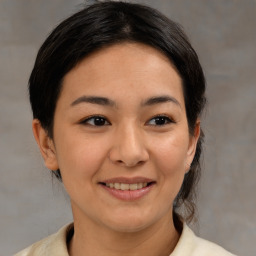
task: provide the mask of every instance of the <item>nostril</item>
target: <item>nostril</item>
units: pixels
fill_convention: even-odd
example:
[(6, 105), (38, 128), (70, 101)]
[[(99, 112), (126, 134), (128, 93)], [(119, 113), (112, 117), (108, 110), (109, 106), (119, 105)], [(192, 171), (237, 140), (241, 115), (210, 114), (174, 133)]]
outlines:
[(128, 167), (133, 167), (143, 165), (145, 161), (128, 161), (116, 160), (115, 162), (118, 164)]
[(109, 159), (112, 163), (128, 167), (133, 167), (143, 165), (149, 158), (148, 153), (141, 150), (139, 151), (134, 149), (133, 151), (130, 147), (130, 149), (123, 150), (119, 147), (113, 147), (110, 151), (108, 157)]

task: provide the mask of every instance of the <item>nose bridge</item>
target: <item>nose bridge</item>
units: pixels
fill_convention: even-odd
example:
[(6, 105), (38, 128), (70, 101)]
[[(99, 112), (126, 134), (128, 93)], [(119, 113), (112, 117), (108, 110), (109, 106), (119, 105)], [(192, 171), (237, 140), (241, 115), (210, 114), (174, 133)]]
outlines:
[(118, 162), (130, 167), (145, 162), (148, 158), (148, 154), (143, 136), (141, 129), (138, 124), (134, 121), (128, 121), (130, 122), (125, 122), (117, 128), (115, 136), (115, 142), (111, 153), (112, 161)]
[(136, 152), (138, 151), (139, 152), (142, 147), (143, 142), (141, 133), (139, 137), (139, 130), (136, 124), (130, 122), (129, 124), (125, 125), (121, 128), (120, 141), (120, 145), (121, 149), (123, 149), (128, 152), (130, 151), (135, 153)]

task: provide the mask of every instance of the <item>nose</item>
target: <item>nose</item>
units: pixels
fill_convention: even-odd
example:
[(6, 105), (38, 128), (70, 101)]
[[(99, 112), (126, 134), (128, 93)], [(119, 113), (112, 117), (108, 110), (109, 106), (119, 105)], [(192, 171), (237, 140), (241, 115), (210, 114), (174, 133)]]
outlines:
[(140, 165), (144, 163), (149, 159), (149, 155), (143, 137), (138, 128), (134, 125), (130, 125), (128, 126), (119, 128), (114, 135), (113, 144), (109, 154), (109, 158), (113, 163), (121, 165), (127, 167), (134, 167)]

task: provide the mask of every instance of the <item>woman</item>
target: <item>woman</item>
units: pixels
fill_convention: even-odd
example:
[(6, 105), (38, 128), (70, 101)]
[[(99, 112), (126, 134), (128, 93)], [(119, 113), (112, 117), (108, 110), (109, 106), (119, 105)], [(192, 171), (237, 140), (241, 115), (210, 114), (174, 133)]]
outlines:
[(74, 223), (64, 227), (57, 233), (29, 247), (16, 255), (73, 255), (148, 255), (221, 256), (232, 255), (220, 247), (195, 236), (185, 223), (192, 219), (195, 211), (193, 202), (196, 184), (200, 175), (200, 157), (203, 134), (200, 127), (200, 115), (205, 104), (205, 82), (204, 75), (196, 54), (179, 26), (155, 10), (141, 5), (108, 1), (91, 5), (62, 22), (49, 36), (40, 49), (29, 82), (30, 99), (33, 113), (33, 132), (46, 165), (64, 185), (70, 197)]

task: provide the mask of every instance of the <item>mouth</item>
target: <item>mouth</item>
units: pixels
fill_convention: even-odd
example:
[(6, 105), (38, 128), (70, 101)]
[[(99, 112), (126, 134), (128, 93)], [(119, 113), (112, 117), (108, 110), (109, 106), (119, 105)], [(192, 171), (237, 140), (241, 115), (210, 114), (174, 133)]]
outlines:
[(103, 182), (99, 182), (99, 185), (109, 194), (116, 198), (120, 200), (127, 201), (132, 201), (140, 199), (152, 191), (153, 188), (156, 183), (155, 181), (149, 179), (138, 177), (136, 178), (116, 178), (108, 180), (106, 180)]
[(148, 182), (130, 183), (131, 184), (127, 183), (111, 182), (106, 183), (100, 182), (100, 184), (109, 188), (118, 190), (127, 191), (133, 191), (145, 188), (153, 185), (156, 182)]

